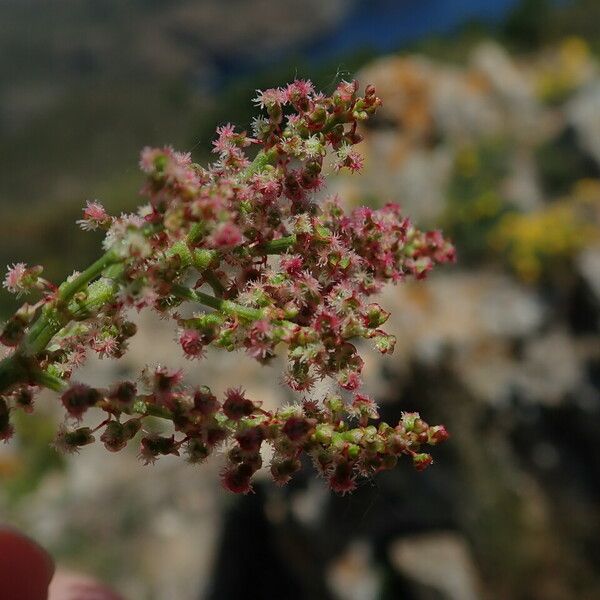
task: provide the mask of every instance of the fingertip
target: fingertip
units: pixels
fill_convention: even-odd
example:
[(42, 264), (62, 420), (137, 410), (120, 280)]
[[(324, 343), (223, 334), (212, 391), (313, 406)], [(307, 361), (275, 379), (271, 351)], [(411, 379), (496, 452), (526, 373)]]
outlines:
[(59, 569), (52, 581), (49, 588), (48, 600), (124, 600), (121, 596), (103, 584), (90, 577), (76, 573), (67, 572)]
[(54, 573), (54, 563), (51, 557), (41, 546), (23, 534), (7, 526), (0, 526), (0, 598), (18, 598), (24, 600), (43, 600), (47, 598), (48, 587)]

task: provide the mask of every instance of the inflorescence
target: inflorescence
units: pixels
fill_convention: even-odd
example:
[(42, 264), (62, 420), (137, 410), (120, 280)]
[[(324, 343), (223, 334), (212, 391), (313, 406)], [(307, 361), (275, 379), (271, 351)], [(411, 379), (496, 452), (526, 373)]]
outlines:
[[(382, 104), (371, 85), (360, 96), (357, 82), (342, 82), (330, 97), (316, 92), (309, 81), (295, 81), (286, 87), (261, 91), (255, 100), (263, 115), (253, 120), (251, 136), (229, 124), (219, 127), (212, 147), (218, 159), (207, 168), (194, 163), (190, 155), (167, 148), (144, 148), (139, 164), (147, 179), (141, 193), (149, 200), (134, 214), (110, 215), (99, 202), (88, 202), (79, 225), (85, 230), (105, 230), (104, 255), (83, 272), (74, 274), (58, 287), (42, 277), (42, 267), (17, 263), (9, 269), (3, 287), (18, 295), (36, 291), (43, 297), (34, 304), (24, 304), (6, 323), (0, 336), (6, 354), (0, 365), (0, 440), (11, 437), (10, 413), (16, 409), (32, 412), (35, 393), (46, 387), (59, 392), (67, 417), (54, 442), (57, 449), (71, 453), (99, 438), (109, 451), (119, 451), (139, 433), (141, 458), (149, 464), (162, 455), (185, 453), (190, 463), (201, 463), (218, 447), (228, 456), (221, 480), (229, 491), (245, 493), (251, 489), (251, 478), (262, 465), (261, 445), (271, 444), (270, 471), (276, 483), (285, 483), (300, 467), (303, 453), (307, 454), (334, 491), (352, 491), (358, 478), (392, 468), (400, 455), (407, 455), (419, 471), (433, 461), (421, 448), (444, 441), (448, 435), (443, 426), (429, 426), (415, 413), (405, 413), (397, 426), (369, 424), (378, 417), (376, 404), (360, 391), (363, 362), (352, 340), (366, 338), (383, 354), (393, 352), (395, 337), (381, 329), (390, 314), (370, 299), (388, 282), (423, 278), (435, 264), (454, 261), (454, 248), (437, 232), (419, 232), (393, 203), (378, 210), (362, 207), (346, 213), (337, 197), (324, 197), (325, 173), (345, 169), (359, 171), (363, 160), (354, 148), (362, 139), (356, 128)], [(106, 389), (96, 389), (70, 379), (90, 350), (102, 357), (121, 358), (136, 330), (130, 312), (148, 307), (175, 321), (181, 349), (188, 359), (202, 360), (208, 347), (242, 351), (265, 365), (285, 346), (287, 358), (284, 379), (289, 387), (304, 395), (302, 403), (269, 412), (239, 389), (228, 389), (221, 403), (208, 388), (185, 386), (182, 373), (163, 366), (145, 368), (138, 381), (122, 381)], [(340, 389), (318, 402), (306, 396), (317, 380), (332, 377)], [(148, 416), (172, 421), (172, 435), (158, 435), (143, 427)], [(93, 407), (106, 415), (96, 428), (81, 426), (82, 416)], [(190, 315), (187, 309), (190, 303), (199, 309)]]

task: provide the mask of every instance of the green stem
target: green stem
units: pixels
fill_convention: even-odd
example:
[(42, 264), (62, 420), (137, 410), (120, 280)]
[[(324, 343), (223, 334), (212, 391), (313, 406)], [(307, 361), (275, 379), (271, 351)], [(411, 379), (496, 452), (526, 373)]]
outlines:
[(264, 316), (264, 312), (262, 310), (244, 306), (231, 301), (215, 297), (200, 291), (192, 290), (183, 286), (174, 286), (173, 293), (180, 298), (197, 302), (214, 309), (229, 315), (236, 316), (249, 321), (261, 320)]
[(1, 394), (9, 390), (13, 385), (22, 381), (26, 381), (27, 375), (26, 371), (22, 367), (17, 359), (13, 355), (0, 361), (0, 394)]
[[(19, 352), (25, 356), (34, 356), (45, 349), (55, 335), (72, 320), (82, 318), (100, 308), (112, 299), (117, 289), (117, 285), (108, 283), (102, 285), (100, 281), (89, 283), (95, 276), (102, 274), (102, 270), (97, 271), (103, 264), (105, 273), (110, 272), (113, 281), (122, 275), (123, 269), (116, 268), (117, 263), (113, 259), (108, 260), (105, 255), (77, 278), (81, 287), (68, 289), (61, 298), (62, 290), (59, 294), (59, 301), (45, 307), (41, 315), (31, 329), (22, 344)], [(78, 302), (74, 300), (66, 306), (67, 301), (72, 299), (88, 283), (85, 300)]]
[(32, 373), (32, 378), (35, 383), (39, 385), (54, 390), (52, 391), (60, 392), (64, 391), (69, 384), (64, 380), (45, 371), (40, 371)]
[(291, 235), (269, 241), (259, 245), (252, 249), (252, 253), (260, 255), (265, 254), (279, 254), (285, 252), (289, 248), (296, 244), (297, 238), (296, 234), (291, 234)]
[(225, 291), (225, 288), (219, 279), (213, 271), (208, 270), (203, 273), (204, 280), (210, 285), (214, 292), (218, 296), (222, 296)]
[[(94, 285), (94, 280), (103, 275), (115, 281), (121, 276), (123, 259), (112, 248), (73, 279), (63, 282), (59, 287), (56, 299), (45, 306), (36, 320), (31, 326), (27, 335), (15, 353), (0, 362), (0, 393), (4, 392), (17, 383), (34, 382), (59, 392), (66, 383), (48, 373), (35, 369), (34, 365), (27, 366), (32, 358), (44, 351), (54, 336), (73, 320), (83, 318), (111, 301), (117, 289), (116, 285)], [(186, 299), (194, 300), (227, 314), (231, 314), (247, 320), (257, 320), (263, 317), (263, 311), (242, 306), (230, 301), (213, 297), (203, 293), (179, 288)], [(278, 155), (276, 147), (258, 153), (254, 160), (241, 175), (242, 179), (248, 179), (276, 162)], [(217, 250), (196, 249), (190, 254), (189, 261), (199, 270), (207, 269), (218, 254)], [(280, 253), (295, 242), (295, 236), (290, 236), (263, 245), (254, 249), (255, 253)], [(188, 236), (188, 243), (194, 244), (202, 237), (204, 229), (202, 222), (193, 226)], [(82, 301), (74, 297), (85, 289), (86, 293)], [(214, 280), (216, 294), (223, 289)]]
[(241, 180), (247, 180), (255, 174), (265, 169), (266, 166), (274, 164), (276, 161), (278, 156), (278, 152), (276, 148), (272, 148), (268, 150), (263, 150), (259, 152), (252, 162), (242, 173)]
[(102, 273), (106, 269), (122, 260), (111, 249), (81, 273), (72, 279), (60, 285), (57, 300), (44, 307), (40, 316), (31, 327), (21, 347), (21, 352), (27, 356), (32, 356), (43, 350), (57, 332), (69, 322), (68, 311), (64, 310), (74, 295)]
[[(55, 335), (71, 321), (99, 308), (111, 300), (117, 288), (109, 283), (104, 285), (99, 282), (90, 283), (101, 274), (110, 274), (114, 280), (122, 274), (122, 268), (118, 268), (121, 260), (117, 255), (109, 251), (76, 277), (60, 286), (57, 299), (45, 306), (40, 315), (31, 327), (26, 337), (14, 354), (0, 362), (0, 393), (4, 392), (17, 383), (36, 383), (57, 391), (64, 389), (64, 381), (36, 368), (31, 359), (44, 350)], [(73, 297), (87, 286), (86, 298), (78, 303)]]
[(121, 262), (122, 260), (113, 250), (109, 250), (96, 261), (76, 277), (69, 281), (64, 282), (59, 288), (59, 293), (58, 297), (60, 301), (67, 302), (79, 291), (86, 285), (101, 274), (105, 269), (111, 265)]
[(151, 416), (169, 420), (173, 420), (173, 415), (168, 409), (154, 404), (143, 402), (143, 408), (139, 402), (134, 403), (132, 410), (125, 410), (124, 412), (131, 415), (138, 414), (144, 416)]

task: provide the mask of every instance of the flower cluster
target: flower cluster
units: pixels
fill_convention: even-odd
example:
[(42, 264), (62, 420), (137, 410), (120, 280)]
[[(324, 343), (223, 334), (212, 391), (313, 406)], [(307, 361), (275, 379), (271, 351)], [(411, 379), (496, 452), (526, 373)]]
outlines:
[(261, 449), (263, 443), (271, 446), (270, 473), (277, 484), (285, 484), (301, 466), (302, 454), (307, 455), (334, 491), (344, 493), (354, 489), (360, 476), (368, 477), (394, 466), (401, 455), (410, 457), (416, 469), (422, 470), (432, 462), (431, 455), (421, 451), (423, 445), (436, 445), (449, 437), (443, 426), (429, 426), (415, 413), (404, 413), (395, 428), (381, 422), (377, 427), (369, 423), (378, 416), (373, 400), (359, 393), (347, 404), (340, 395), (329, 395), (320, 403), (309, 401), (270, 412), (262, 409), (260, 403), (250, 400), (242, 389), (228, 389), (221, 404), (208, 387), (190, 388), (181, 384), (181, 372), (158, 367), (145, 370), (142, 379), (144, 390), (139, 394), (136, 383), (125, 381), (105, 390), (95, 389), (80, 383), (73, 383), (61, 396), (62, 402), (71, 418), (78, 422), (89, 408), (96, 407), (105, 411), (107, 418), (94, 429), (87, 427), (61, 428), (54, 445), (63, 452), (74, 452), (98, 438), (109, 451), (120, 451), (142, 429), (144, 419), (149, 416), (160, 417), (172, 421), (174, 433), (167, 435), (144, 433), (140, 441), (140, 457), (146, 463), (153, 463), (159, 456), (184, 453), (188, 461), (194, 464), (203, 462), (218, 448), (225, 448), (227, 461), (222, 471), (222, 483), (230, 492), (245, 493), (251, 490), (251, 478), (263, 464)]
[[(444, 427), (430, 427), (413, 414), (407, 414), (396, 427), (368, 425), (378, 415), (374, 403), (359, 392), (363, 362), (354, 341), (368, 338), (381, 354), (394, 351), (394, 336), (381, 329), (390, 314), (370, 299), (388, 282), (423, 278), (434, 265), (454, 260), (454, 248), (437, 232), (419, 232), (394, 204), (377, 210), (362, 207), (346, 213), (339, 198), (324, 195), (326, 173), (344, 169), (359, 171), (363, 160), (354, 148), (362, 140), (357, 126), (371, 116), (382, 103), (370, 85), (361, 96), (357, 82), (342, 82), (329, 97), (317, 92), (309, 81), (296, 81), (286, 87), (260, 91), (255, 101), (264, 113), (253, 122), (251, 135), (228, 124), (218, 128), (213, 147), (215, 161), (206, 168), (193, 162), (191, 156), (168, 148), (145, 148), (139, 163), (147, 178), (142, 191), (148, 201), (135, 213), (111, 217), (98, 201), (88, 202), (79, 225), (86, 230), (105, 230), (104, 256), (57, 287), (40, 278), (41, 268), (16, 264), (6, 276), (5, 287), (12, 292), (42, 291), (38, 303), (25, 306), (8, 321), (0, 338), (8, 356), (0, 363), (0, 436), (10, 436), (10, 410), (31, 407), (34, 392), (43, 386), (59, 391), (69, 418), (78, 419), (92, 406), (108, 414), (97, 428), (60, 429), (56, 446), (73, 450), (93, 440), (96, 430), (109, 450), (119, 450), (142, 429), (141, 455), (146, 461), (185, 450), (192, 463), (205, 459), (216, 445), (226, 444), (228, 461), (222, 480), (230, 491), (248, 492), (252, 474), (262, 466), (260, 448), (264, 441), (275, 449), (270, 471), (277, 482), (285, 482), (298, 467), (301, 453), (308, 453), (335, 491), (352, 490), (357, 475), (367, 476), (394, 465), (399, 454), (409, 455), (419, 470), (432, 461), (419, 447), (446, 439)], [(284, 346), (287, 359), (284, 381), (294, 390), (307, 394), (319, 378), (333, 378), (341, 392), (318, 403), (305, 398), (303, 404), (269, 413), (237, 390), (229, 390), (222, 406), (207, 388), (189, 390), (182, 384), (182, 374), (163, 367), (145, 370), (140, 379), (146, 391), (140, 394), (135, 383), (122, 383), (109, 390), (94, 390), (80, 383), (69, 383), (73, 370), (83, 363), (88, 349), (103, 357), (122, 357), (136, 328), (129, 314), (148, 307), (175, 321), (183, 354), (191, 360), (202, 360), (209, 347), (243, 351), (261, 363), (268, 363)], [(173, 422), (174, 433), (168, 438), (144, 433), (142, 420), (150, 414)], [(198, 312), (181, 310), (192, 302)]]

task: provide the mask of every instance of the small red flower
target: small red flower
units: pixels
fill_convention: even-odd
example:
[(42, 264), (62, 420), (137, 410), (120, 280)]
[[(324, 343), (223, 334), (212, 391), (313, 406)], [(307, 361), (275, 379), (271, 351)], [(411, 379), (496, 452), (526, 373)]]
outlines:
[(245, 397), (244, 391), (240, 388), (236, 389), (228, 389), (226, 392), (226, 399), (223, 405), (223, 411), (228, 418), (236, 421), (249, 416), (254, 412), (256, 408), (253, 402)]
[(101, 398), (101, 394), (95, 389), (85, 384), (79, 383), (70, 385), (69, 389), (62, 394), (61, 399), (63, 405), (71, 417), (80, 420), (85, 412), (91, 407), (95, 405)]
[(224, 487), (230, 492), (238, 494), (246, 494), (252, 491), (251, 479), (254, 472), (250, 466), (245, 463), (241, 463), (241, 464), (229, 467), (224, 470), (221, 475), (221, 481)]
[(293, 442), (300, 442), (305, 440), (314, 430), (316, 423), (315, 419), (310, 419), (303, 417), (295, 417), (293, 416), (287, 419), (282, 429), (283, 433)]
[(336, 464), (328, 478), (328, 482), (331, 490), (342, 495), (352, 491), (356, 488), (356, 475), (352, 464), (342, 460)]
[(265, 437), (264, 431), (262, 427), (256, 426), (238, 432), (235, 436), (235, 438), (242, 450), (246, 452), (254, 453), (258, 452)]

